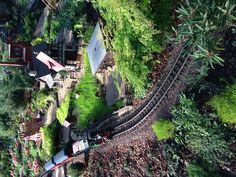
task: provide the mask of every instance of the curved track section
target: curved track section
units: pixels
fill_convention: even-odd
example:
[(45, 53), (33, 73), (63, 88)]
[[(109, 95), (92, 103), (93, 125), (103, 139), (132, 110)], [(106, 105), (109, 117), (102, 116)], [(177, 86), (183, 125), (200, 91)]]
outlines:
[(114, 127), (112, 132), (113, 138), (116, 138), (124, 136), (132, 131), (137, 129), (138, 127), (144, 123), (146, 119), (150, 116), (160, 107), (162, 102), (165, 98), (167, 94), (176, 82), (180, 80), (183, 72), (184, 73), (186, 71), (188, 62), (190, 61), (188, 55), (185, 59), (179, 56), (172, 68), (158, 89), (154, 93), (151, 98), (140, 111), (134, 116), (128, 120)]
[(96, 128), (95, 126), (91, 131), (91, 132), (95, 133), (105, 129), (107, 129), (111, 130), (111, 134), (113, 135), (113, 139), (121, 137), (126, 135), (134, 130), (138, 129), (138, 127), (145, 123), (146, 119), (152, 115), (161, 105), (167, 94), (174, 85), (174, 84), (182, 79), (183, 78), (181, 76), (185, 73), (188, 68), (188, 63), (190, 62), (189, 55), (184, 58), (182, 57), (182, 53), (185, 47), (181, 46), (177, 56), (176, 55), (175, 60), (168, 72), (157, 86), (156, 88), (149, 97), (143, 105), (142, 105), (136, 110), (129, 114), (119, 118), (115, 120), (116, 119), (109, 118), (103, 122), (96, 124)]

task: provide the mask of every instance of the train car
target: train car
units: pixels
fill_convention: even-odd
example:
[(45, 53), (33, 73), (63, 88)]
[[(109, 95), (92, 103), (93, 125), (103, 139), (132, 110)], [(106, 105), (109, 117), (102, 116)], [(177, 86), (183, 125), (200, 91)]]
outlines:
[(89, 147), (89, 145), (88, 140), (83, 140), (75, 142), (72, 146), (73, 154), (73, 155), (77, 155), (86, 151)]
[(45, 171), (49, 171), (53, 170), (58, 167), (66, 163), (74, 158), (74, 156), (75, 156), (86, 151), (89, 147), (88, 141), (86, 140), (81, 140), (76, 142), (64, 149), (60, 151), (45, 163), (44, 167)]

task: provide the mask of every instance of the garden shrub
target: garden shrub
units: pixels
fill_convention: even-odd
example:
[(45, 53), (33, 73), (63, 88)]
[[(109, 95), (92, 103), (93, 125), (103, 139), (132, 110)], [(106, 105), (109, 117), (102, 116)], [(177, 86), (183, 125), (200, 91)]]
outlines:
[(221, 131), (222, 127), (218, 124), (216, 122), (214, 117), (210, 115), (206, 116), (201, 114), (197, 109), (195, 104), (192, 99), (187, 99), (183, 94), (180, 98), (180, 102), (179, 106), (177, 106), (172, 110), (173, 120), (176, 126), (174, 137), (175, 137), (175, 142), (188, 148), (191, 152), (204, 161), (212, 165), (225, 165), (230, 157), (231, 159), (232, 153), (229, 148), (229, 144), (226, 141)]
[(219, 44), (223, 37), (219, 34), (231, 25), (235, 19), (235, 11), (234, 13), (235, 3), (231, 0), (224, 1), (212, 0), (187, 0), (183, 1), (177, 10), (176, 10), (180, 24), (178, 26), (178, 30), (175, 30), (176, 37), (172, 39), (178, 43), (185, 42), (186, 46), (182, 56), (192, 55), (190, 56), (202, 65), (210, 66), (213, 68), (213, 64), (218, 64), (222, 65), (224, 61), (219, 55), (220, 47), (219, 49)]
[(33, 111), (37, 110), (37, 109), (41, 111), (43, 111), (43, 110), (48, 108), (48, 106), (49, 102), (50, 102), (54, 101), (54, 97), (51, 95), (50, 94), (50, 93), (45, 90), (40, 90), (36, 92), (33, 92), (32, 97), (32, 107)]
[(44, 158), (48, 158), (52, 155), (56, 153), (56, 149), (57, 143), (56, 144), (57, 134), (57, 126), (55, 121), (53, 124), (49, 125), (44, 125), (44, 126), (40, 128), (40, 132), (42, 133), (42, 150), (45, 151), (41, 153), (44, 154), (47, 156)]
[(67, 93), (64, 99), (64, 100), (61, 104), (59, 108), (57, 109), (56, 113), (56, 117), (60, 123), (60, 124), (64, 124), (63, 123), (67, 117), (68, 115), (69, 106), (71, 93), (69, 93), (71, 92)]
[(235, 84), (228, 86), (218, 94), (213, 97), (208, 103), (211, 106), (216, 110), (217, 114), (222, 121), (223, 122), (225, 123), (236, 124), (236, 82)]
[(29, 13), (23, 17), (23, 32), (17, 36), (17, 40), (20, 41), (24, 41), (31, 42), (33, 39), (33, 35), (35, 25), (36, 27), (37, 19), (38, 15), (39, 17), (39, 12), (31, 12)]
[(33, 40), (32, 39), (31, 45), (34, 46), (42, 43), (43, 41), (43, 39), (41, 38), (37, 38)]
[(172, 14), (174, 9), (174, 1), (172, 0), (160, 0), (156, 1), (150, 0), (134, 0), (139, 8), (143, 13), (146, 17), (154, 21), (155, 22), (155, 26), (160, 30), (160, 33), (156, 36), (158, 36), (158, 41), (162, 43), (167, 37), (171, 31), (173, 16)]
[(172, 137), (174, 132), (175, 126), (171, 121), (165, 120), (158, 120), (153, 123), (152, 128), (158, 140), (160, 140), (167, 139)]

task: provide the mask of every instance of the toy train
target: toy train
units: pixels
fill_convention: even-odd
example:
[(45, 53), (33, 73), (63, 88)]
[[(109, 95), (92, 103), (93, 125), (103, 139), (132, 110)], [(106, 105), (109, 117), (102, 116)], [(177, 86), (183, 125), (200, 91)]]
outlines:
[(64, 149), (60, 151), (45, 163), (44, 168), (45, 172), (48, 172), (52, 171), (58, 167), (65, 164), (71, 160), (76, 156), (80, 154), (84, 153), (89, 150), (90, 147), (97, 146), (97, 145), (106, 143), (111, 137), (110, 138), (110, 133), (109, 131), (105, 131), (98, 134), (98, 133), (91, 136), (90, 134), (86, 134), (82, 139), (74, 143), (69, 145)]
[(67, 148), (60, 151), (45, 163), (44, 168), (45, 171), (52, 171), (58, 167), (66, 163), (74, 158), (74, 156), (84, 152), (89, 149), (89, 147), (88, 140), (81, 140), (72, 144), (72, 149), (71, 146), (69, 146)]

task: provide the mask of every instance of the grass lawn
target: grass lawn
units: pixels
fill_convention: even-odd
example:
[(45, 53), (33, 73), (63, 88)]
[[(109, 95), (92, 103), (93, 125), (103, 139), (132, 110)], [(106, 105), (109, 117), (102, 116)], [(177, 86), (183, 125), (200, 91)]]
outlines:
[[(85, 51), (84, 56), (84, 74), (81, 80), (75, 87), (72, 98), (73, 97), (74, 98), (73, 103), (74, 108), (73, 113), (77, 118), (77, 124), (78, 126), (83, 128), (87, 126), (88, 126), (89, 122), (92, 121), (96, 120), (111, 112), (112, 112), (112, 107), (110, 107), (106, 106), (105, 101), (102, 97), (97, 97), (96, 94), (98, 86), (98, 85), (94, 76), (93, 78), (90, 68), (89, 61), (87, 53), (87, 51)], [(76, 100), (76, 98), (75, 94), (78, 94), (79, 96)]]
[(152, 126), (152, 128), (158, 140), (161, 140), (171, 138), (173, 135), (173, 131), (174, 133), (175, 126), (172, 122), (165, 120), (158, 120), (157, 122), (156, 120)]

